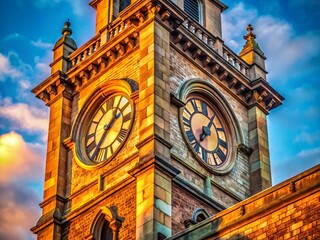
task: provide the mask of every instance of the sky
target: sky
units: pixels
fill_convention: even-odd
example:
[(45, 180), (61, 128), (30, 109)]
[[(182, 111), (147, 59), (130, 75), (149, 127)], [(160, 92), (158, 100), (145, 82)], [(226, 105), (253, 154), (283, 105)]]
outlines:
[[(79, 47), (94, 36), (95, 12), (88, 4), (89, 0), (13, 0), (9, 1), (0, 1), (0, 153), (0, 239), (14, 240), (19, 239), (36, 239), (29, 229), (36, 223), (42, 212), (38, 205), (42, 200), (48, 119), (48, 109), (43, 102), (35, 98), (30, 90), (50, 75), (49, 65), (52, 61), (52, 49), (54, 44), (60, 37), (63, 24), (69, 18), (74, 38)], [(307, 169), (320, 163), (320, 43), (320, 0), (290, 0), (286, 1), (274, 0), (244, 0), (240, 1), (223, 0), (229, 7), (222, 15), (223, 39), (228, 46), (238, 54), (246, 41), (242, 38), (246, 33), (246, 26), (250, 23), (254, 28), (254, 32), (257, 36), (257, 41), (267, 58), (268, 81), (286, 99), (281, 106), (271, 111), (268, 117), (269, 139), (273, 185), (281, 182)]]

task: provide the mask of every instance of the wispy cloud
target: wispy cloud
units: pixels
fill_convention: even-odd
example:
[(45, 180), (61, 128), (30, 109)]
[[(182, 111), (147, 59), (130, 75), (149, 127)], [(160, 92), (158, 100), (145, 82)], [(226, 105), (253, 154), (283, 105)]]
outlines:
[(1, 53), (0, 54), (0, 81), (2, 81), (9, 77), (12, 78), (17, 78), (22, 76), (23, 75), (21, 71), (13, 66), (12, 65), (10, 61), (9, 56), (6, 56)]
[[(36, 203), (40, 202), (42, 185), (37, 183), (43, 182), (43, 178), (45, 154), (45, 145), (33, 144), (25, 142), (21, 135), (14, 132), (12, 132), (0, 136), (0, 191), (1, 195), (0, 202), (0, 239), (14, 240), (15, 239), (30, 239), (30, 232), (25, 230), (33, 226), (34, 226), (40, 215), (40, 210)], [(38, 189), (36, 193), (34, 186), (38, 184)], [(12, 226), (15, 226), (15, 230), (12, 232)], [(22, 188), (21, 182), (24, 184)]]
[(52, 49), (53, 47), (53, 45), (54, 44), (45, 42), (41, 39), (39, 39), (35, 41), (31, 41), (31, 44), (36, 47), (44, 49)]
[(34, 107), (28, 105), (24, 103), (19, 103), (15, 104), (11, 102), (11, 99), (5, 98), (4, 100), (0, 100), (0, 117), (7, 119), (10, 123), (10, 128), (16, 130), (23, 130), (29, 132), (39, 132), (43, 133), (44, 137), (46, 137), (48, 126), (48, 116), (47, 112), (41, 109)]
[(278, 164), (272, 165), (273, 179), (274, 184), (278, 183), (296, 175), (320, 163), (320, 147), (304, 150), (299, 151), (296, 155), (288, 159), (283, 159), (283, 161), (278, 161)]
[(253, 25), (257, 37), (257, 41), (266, 55), (272, 61), (267, 61), (268, 69), (266, 70), (270, 70), (269, 79), (272, 81), (281, 74), (283, 76), (296, 70), (297, 66), (305, 62), (310, 61), (320, 54), (320, 32), (316, 31), (303, 33), (297, 33), (289, 22), (278, 19), (270, 15), (259, 15), (259, 11), (250, 5), (240, 2), (223, 15), (223, 37), (227, 44), (232, 47), (235, 51), (240, 51), (244, 43), (243, 37), (246, 33), (246, 27), (249, 23)]
[(257, 18), (258, 14), (258, 10), (254, 8), (241, 2), (237, 4), (237, 5), (230, 9), (222, 15), (222, 22), (223, 38), (227, 45), (234, 49), (236, 51), (240, 51), (245, 42), (243, 38), (247, 25)]

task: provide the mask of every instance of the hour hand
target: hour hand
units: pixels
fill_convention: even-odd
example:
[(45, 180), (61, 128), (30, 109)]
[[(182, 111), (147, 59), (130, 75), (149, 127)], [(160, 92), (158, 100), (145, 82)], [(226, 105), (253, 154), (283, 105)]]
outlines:
[(203, 126), (202, 129), (202, 133), (200, 135), (200, 141), (203, 141), (206, 137), (211, 135), (211, 131), (209, 127), (207, 126)]

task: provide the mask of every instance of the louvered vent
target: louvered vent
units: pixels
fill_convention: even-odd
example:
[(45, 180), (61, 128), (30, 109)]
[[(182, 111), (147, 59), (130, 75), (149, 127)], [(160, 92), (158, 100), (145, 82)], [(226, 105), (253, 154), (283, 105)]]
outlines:
[(200, 22), (199, 15), (199, 2), (196, 0), (184, 0), (184, 10), (190, 17), (198, 22)]
[(130, 5), (131, 4), (131, 0), (120, 0), (119, 5), (119, 12), (120, 12)]

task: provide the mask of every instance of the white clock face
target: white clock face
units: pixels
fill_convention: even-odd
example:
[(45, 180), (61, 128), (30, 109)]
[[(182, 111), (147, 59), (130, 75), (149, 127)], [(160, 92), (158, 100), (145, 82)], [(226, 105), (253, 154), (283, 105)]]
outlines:
[(85, 138), (84, 142), (86, 155), (91, 161), (95, 163), (99, 163), (109, 159), (118, 151), (123, 144), (129, 132), (132, 120), (132, 106), (129, 100), (126, 96), (122, 95), (116, 95), (108, 98), (98, 107), (96, 111), (91, 118), (88, 124), (88, 128), (85, 134)]

